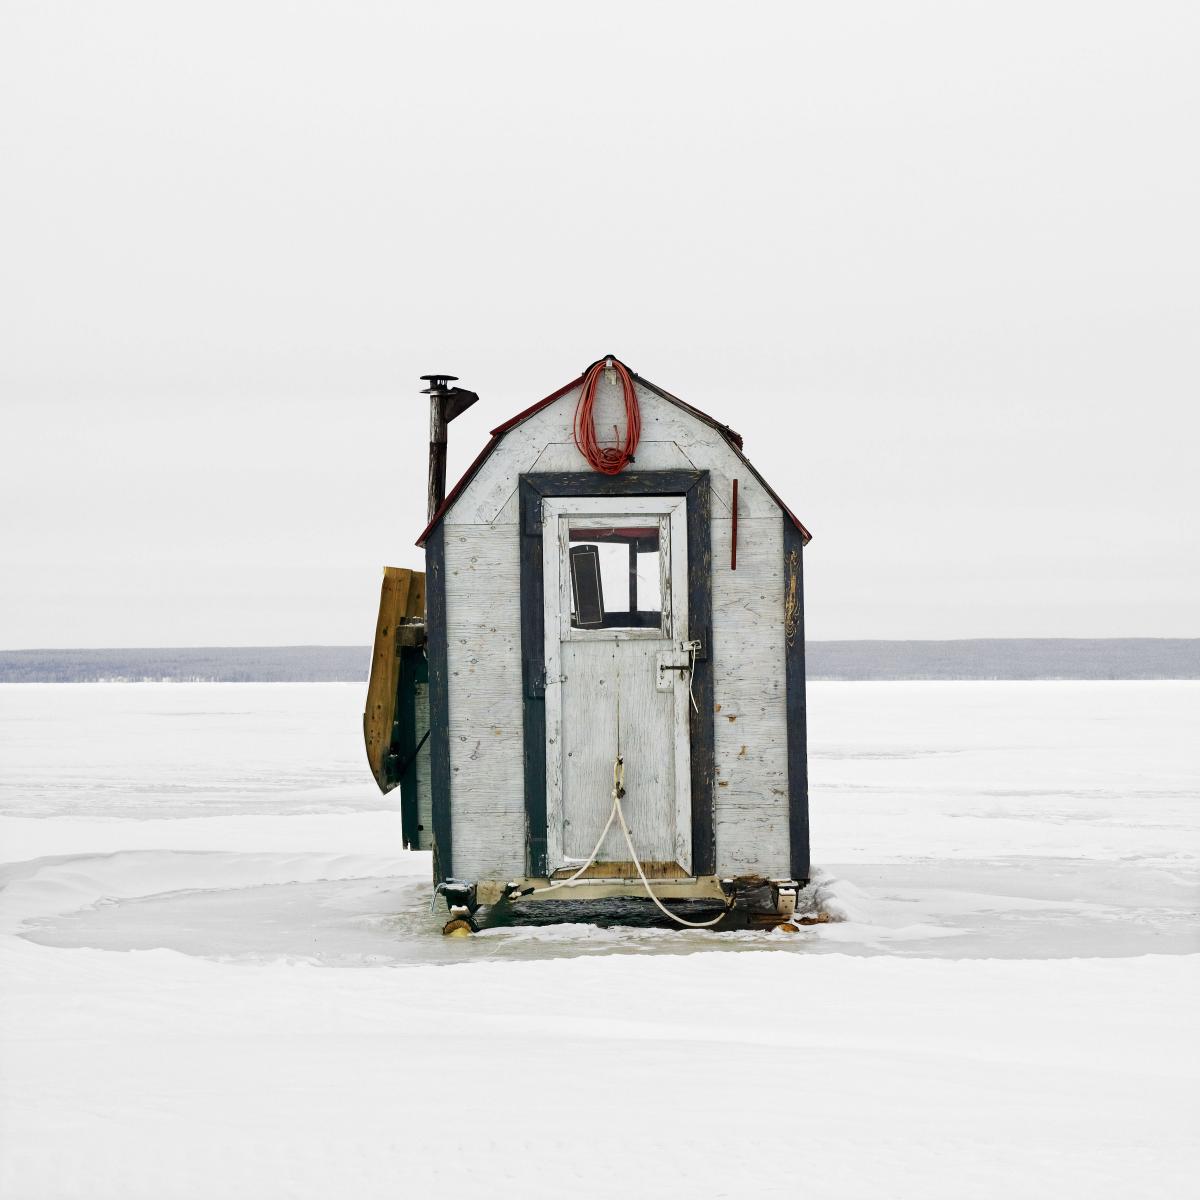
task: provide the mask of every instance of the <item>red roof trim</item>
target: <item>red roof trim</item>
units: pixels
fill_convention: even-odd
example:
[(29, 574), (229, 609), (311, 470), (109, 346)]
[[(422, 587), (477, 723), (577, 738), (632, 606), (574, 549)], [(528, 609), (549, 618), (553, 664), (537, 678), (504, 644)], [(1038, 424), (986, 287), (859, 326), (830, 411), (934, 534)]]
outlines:
[[(493, 452), (506, 433), (582, 384), (583, 374), (568, 384), (494, 428), (489, 441), (448, 494), (416, 542), (416, 546), (423, 547), (429, 536)], [(745, 456), (742, 435), (712, 417), (633, 372), (633, 379), (664, 399), (679, 407), (719, 432), (753, 476), (800, 532), (806, 545), (811, 539), (811, 534)]]

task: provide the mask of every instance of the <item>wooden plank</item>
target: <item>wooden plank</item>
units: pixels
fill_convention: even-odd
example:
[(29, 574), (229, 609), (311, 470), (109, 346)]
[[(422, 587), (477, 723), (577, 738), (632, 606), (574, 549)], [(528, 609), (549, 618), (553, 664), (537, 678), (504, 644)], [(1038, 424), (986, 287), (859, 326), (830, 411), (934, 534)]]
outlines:
[(432, 847), (432, 838), (428, 764), (429, 765), (428, 663), (423, 646), (402, 648), (399, 656), (400, 678), (398, 689), (397, 718), (393, 728), (392, 751), (388, 761), (389, 778), (399, 778), (403, 840), (406, 848), (426, 850)]
[[(578, 876), (582, 879), (638, 879), (637, 869), (632, 860), (609, 860), (595, 862)], [(680, 863), (672, 861), (642, 861), (641, 865), (646, 877), (653, 879), (683, 879), (692, 877)], [(557, 879), (570, 877), (575, 874), (575, 869), (567, 867), (554, 872), (552, 878)], [(570, 895), (564, 891), (561, 895)]]
[(685, 495), (703, 473), (698, 471), (673, 469), (660, 471), (625, 471), (613, 477), (591, 472), (535, 472), (525, 476), (534, 490), (541, 496), (621, 496), (644, 495)]
[(547, 872), (546, 741), (544, 631), (545, 627), (542, 558), (543, 541), (540, 520), (535, 520), (534, 509), (540, 509), (540, 494), (524, 478), (519, 483), (520, 519), (519, 534), (523, 703), (523, 755), (524, 769), (523, 790), (526, 820), (527, 874), (541, 879)]
[[(425, 618), (426, 592), (426, 577), (424, 572), (415, 572), (410, 572), (411, 582), (404, 615), (407, 620), (424, 622)], [(400, 570), (395, 568), (385, 568), (385, 570)]]
[(689, 705), (692, 842), (692, 869), (696, 875), (711, 874), (716, 868), (714, 821), (715, 737), (714, 732), (715, 678), (718, 663), (712, 603), (711, 481), (707, 472), (702, 472), (687, 493), (688, 586), (689, 640), (700, 642), (690, 683), (696, 706)]
[[(739, 794), (719, 788), (720, 802), (716, 816), (716, 834), (721, 856), (720, 874), (727, 876), (754, 875), (770, 878), (788, 878), (790, 870), (788, 854), (788, 824), (786, 811), (765, 809), (759, 792)], [(748, 839), (743, 835), (751, 827), (757, 834), (757, 839)]]
[(401, 770), (391, 769), (389, 775), (399, 777), (403, 845), (408, 849), (420, 849), (418, 826), (419, 822), (419, 802), (416, 789), (417, 784), (415, 767), (416, 752), (419, 736), (416, 727), (416, 676), (419, 668), (423, 677), (428, 677), (423, 651), (410, 647), (401, 649), (397, 656), (399, 672), (396, 720), (393, 727), (393, 757), (400, 759)]
[(455, 875), (470, 880), (521, 877), (525, 867), (524, 841), (525, 833), (519, 539), (517, 524), (507, 525), (447, 525), (444, 542), (448, 656), (450, 772)]
[[(732, 521), (728, 518), (712, 522), (714, 554), (713, 587), (718, 668), (714, 710), (715, 738), (716, 871), (723, 875), (753, 872), (772, 877), (789, 876), (785, 646), (781, 615), (785, 595), (780, 571), (784, 519), (778, 509), (769, 519), (739, 517), (739, 551), (737, 572), (728, 569)], [(753, 797), (753, 804), (742, 803), (745, 797)]]
[(542, 557), (539, 567), (542, 579), (542, 625), (545, 637), (541, 660), (544, 665), (545, 694), (544, 709), (545, 733), (545, 827), (547, 863), (550, 868), (563, 860), (563, 811), (564, 773), (562, 757), (563, 727), (563, 673), (561, 634), (563, 607), (569, 583), (560, 569), (564, 548), (559, 541), (566, 536), (560, 527), (553, 499), (547, 497), (542, 500), (540, 515)]
[(365, 746), (369, 765), (381, 791), (389, 792), (398, 781), (388, 777), (386, 759), (392, 748), (398, 686), (400, 673), (397, 649), (405, 634), (397, 632), (403, 623), (424, 620), (424, 574), (403, 568), (385, 567), (363, 721)]
[[(431, 850), (433, 844), (430, 747), (427, 737), (417, 754), (415, 769), (417, 800), (417, 822), (415, 848), (422, 850)], [(419, 677), (414, 692), (414, 715), (416, 735), (419, 741), (430, 729), (429, 692), (426, 669), (424, 682)]]
[[(691, 874), (693, 869), (694, 807), (692, 791), (692, 704), (693, 682), (691, 673), (672, 672), (672, 740), (673, 745), (675, 809), (674, 817), (675, 857)], [(664, 573), (669, 594), (669, 610), (672, 615), (670, 630), (672, 647), (680, 647), (690, 629), (691, 577), (688, 570), (689, 556), (689, 511), (686, 497), (682, 504), (677, 502), (671, 510), (668, 555)], [(704, 485), (699, 483), (689, 490), (689, 495), (698, 493)], [(711, 811), (711, 795), (707, 805)]]
[(429, 672), (431, 807), (435, 882), (442, 882), (453, 874), (449, 729), (450, 698), (447, 659), (447, 621), (446, 602), (444, 524), (439, 524), (426, 542), (426, 625)]
[(785, 520), (783, 543), (784, 602), (782, 616), (786, 646), (788, 780), (790, 853), (792, 877), (800, 882), (808, 880), (810, 868), (807, 750), (807, 734), (803, 576), (803, 538), (792, 522)]

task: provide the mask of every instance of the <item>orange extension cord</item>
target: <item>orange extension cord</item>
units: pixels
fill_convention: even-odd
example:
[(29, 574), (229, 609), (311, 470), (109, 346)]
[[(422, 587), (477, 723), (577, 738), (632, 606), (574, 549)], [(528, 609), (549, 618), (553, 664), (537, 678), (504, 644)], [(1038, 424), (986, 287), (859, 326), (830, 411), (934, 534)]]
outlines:
[[(597, 361), (586, 373), (575, 415), (573, 435), (576, 446), (594, 470), (607, 475), (616, 475), (632, 460), (640, 438), (641, 427), (640, 410), (632, 378), (627, 368), (615, 358)], [(619, 376), (623, 388), (626, 416), (625, 447), (600, 445), (597, 439), (593, 412), (597, 387), (602, 372), (610, 366)]]

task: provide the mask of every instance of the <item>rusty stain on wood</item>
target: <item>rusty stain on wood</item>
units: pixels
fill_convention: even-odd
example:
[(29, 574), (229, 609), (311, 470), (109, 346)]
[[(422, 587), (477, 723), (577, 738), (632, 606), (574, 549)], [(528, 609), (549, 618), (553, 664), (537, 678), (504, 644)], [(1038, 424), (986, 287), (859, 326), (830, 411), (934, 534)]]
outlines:
[(801, 620), (801, 605), (799, 591), (799, 556), (796, 550), (792, 549), (787, 560), (785, 604), (785, 632), (788, 648), (794, 647)]

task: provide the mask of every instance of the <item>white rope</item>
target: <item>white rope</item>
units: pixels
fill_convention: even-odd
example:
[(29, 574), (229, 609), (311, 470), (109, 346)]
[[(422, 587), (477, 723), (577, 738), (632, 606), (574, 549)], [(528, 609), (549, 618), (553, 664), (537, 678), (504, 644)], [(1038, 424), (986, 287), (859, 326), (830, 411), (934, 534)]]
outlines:
[[(591, 853), (582, 866), (569, 878), (552, 882), (525, 894), (537, 894), (573, 884), (586, 871), (594, 864), (618, 810), (615, 803), (610, 810), (609, 816)], [(613, 794), (615, 798), (617, 787), (617, 768), (615, 764), (614, 769), (614, 785)], [(618, 759), (618, 764), (623, 768), (623, 763)]]
[(683, 644), (683, 648), (690, 652), (690, 664), (688, 670), (688, 685), (689, 699), (693, 709), (698, 714), (700, 710), (694, 694), (693, 685), (697, 653), (701, 646), (701, 641), (693, 640)]
[[(622, 832), (631, 858), (642, 884), (650, 898), (663, 914), (680, 925), (691, 928), (706, 928), (714, 926), (728, 915), (729, 909), (725, 909), (712, 920), (697, 922), (684, 919), (667, 908), (654, 892), (637, 855), (620, 800), (625, 795), (624, 782), (624, 762), (621, 750), (620, 699), (620, 668), (618, 659), (617, 673), (616, 724), (617, 752), (613, 768), (612, 804), (608, 818), (592, 852), (582, 866), (571, 876), (525, 893), (525, 895), (539, 894), (574, 884), (595, 862), (615, 818), (619, 817)], [(697, 705), (690, 683), (700, 642), (692, 641), (684, 645), (691, 655), (691, 666), (689, 670), (689, 695), (692, 705)]]
[(699, 922), (686, 920), (668, 909), (654, 892), (636, 852), (620, 801), (623, 793), (623, 759), (619, 758), (614, 762), (614, 786), (611, 794), (613, 802), (608, 818), (592, 852), (585, 863), (571, 877), (549, 883), (524, 895), (539, 894), (574, 884), (596, 860), (614, 819), (619, 817), (622, 832), (631, 858), (645, 891), (657, 907), (670, 919), (683, 926), (693, 928), (706, 928), (716, 925), (728, 915), (728, 909), (723, 910), (715, 919)]
[(620, 803), (620, 797), (614, 794), (614, 803), (613, 812), (620, 817), (622, 830), (630, 854), (646, 892), (654, 903), (667, 917), (683, 926), (694, 928), (704, 928), (714, 926), (728, 915), (728, 908), (724, 909), (717, 917), (709, 921), (697, 922), (687, 920), (670, 911), (655, 894), (646, 876), (635, 851), (630, 833)]
[(529, 895), (543, 893), (573, 884), (594, 864), (615, 817), (620, 817), (621, 828), (631, 858), (643, 886), (651, 900), (667, 917), (681, 925), (692, 928), (707, 928), (715, 925), (727, 916), (729, 910), (725, 909), (712, 920), (699, 922), (686, 920), (669, 910), (656, 895), (646, 875), (636, 852), (620, 801), (620, 793), (624, 790), (617, 781), (623, 772), (623, 761), (618, 759), (614, 766), (614, 788), (612, 794), (613, 802), (608, 819), (592, 852), (585, 863), (569, 878), (552, 882), (524, 894)]

